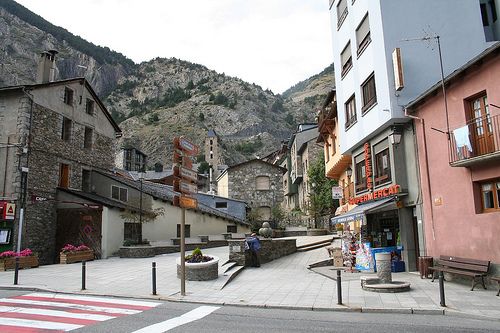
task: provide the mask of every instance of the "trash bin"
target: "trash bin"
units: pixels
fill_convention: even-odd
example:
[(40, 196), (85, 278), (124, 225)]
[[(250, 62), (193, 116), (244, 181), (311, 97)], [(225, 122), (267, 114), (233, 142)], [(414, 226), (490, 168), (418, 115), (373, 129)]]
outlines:
[(421, 278), (429, 278), (430, 274), (432, 278), (432, 273), (429, 269), (433, 264), (433, 257), (429, 256), (422, 256), (418, 258), (418, 263), (420, 275)]

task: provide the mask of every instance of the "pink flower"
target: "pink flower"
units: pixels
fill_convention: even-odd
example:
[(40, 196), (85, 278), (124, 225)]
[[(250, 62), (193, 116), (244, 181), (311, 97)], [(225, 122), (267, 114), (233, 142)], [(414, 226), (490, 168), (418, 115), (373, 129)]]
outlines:
[(91, 249), (85, 245), (75, 246), (71, 244), (66, 244), (61, 250), (62, 253), (75, 252), (82, 251), (86, 251)]
[(28, 248), (17, 253), (13, 251), (5, 251), (1, 253), (0, 254), (0, 258), (19, 257), (25, 257), (32, 256), (33, 254), (32, 250), (31, 250)]

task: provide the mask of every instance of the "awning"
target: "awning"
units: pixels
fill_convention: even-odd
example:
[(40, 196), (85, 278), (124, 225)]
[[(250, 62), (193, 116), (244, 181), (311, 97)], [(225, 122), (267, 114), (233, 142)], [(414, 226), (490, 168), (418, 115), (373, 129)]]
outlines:
[(395, 198), (391, 197), (360, 205), (359, 205), (352, 209), (347, 213), (342, 215), (331, 218), (330, 223), (332, 225), (340, 223), (345, 223), (360, 220), (364, 220), (363, 224), (367, 223), (366, 222), (365, 214), (375, 211), (379, 210), (386, 206), (394, 204)]

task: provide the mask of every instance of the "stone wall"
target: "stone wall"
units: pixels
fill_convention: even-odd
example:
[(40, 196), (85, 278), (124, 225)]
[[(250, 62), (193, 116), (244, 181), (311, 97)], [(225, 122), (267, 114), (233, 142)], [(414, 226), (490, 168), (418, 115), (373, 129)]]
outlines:
[[(261, 246), (260, 255), (260, 262), (263, 264), (279, 258), (285, 256), (289, 255), (297, 251), (295, 239), (260, 239)], [(250, 254), (245, 252), (245, 240), (241, 239), (242, 240), (228, 240), (229, 248), (229, 260), (235, 262), (240, 265), (246, 266), (250, 265)]]

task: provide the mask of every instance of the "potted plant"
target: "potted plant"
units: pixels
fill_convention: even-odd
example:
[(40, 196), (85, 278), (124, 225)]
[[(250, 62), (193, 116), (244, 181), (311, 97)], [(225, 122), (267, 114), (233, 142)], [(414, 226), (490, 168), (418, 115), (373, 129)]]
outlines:
[(60, 250), (60, 264), (68, 264), (77, 262), (93, 260), (94, 258), (94, 251), (85, 245), (75, 246), (71, 244), (67, 244)]
[[(196, 248), (191, 255), (187, 255), (185, 258), (185, 276), (186, 280), (195, 281), (203, 281), (216, 279), (218, 276), (218, 264), (219, 258), (214, 256), (209, 256), (203, 255), (202, 251), (198, 248)], [(181, 258), (177, 258), (177, 277), (180, 278), (181, 276)]]
[(23, 250), (18, 253), (13, 251), (7, 251), (0, 253), (0, 271), (4, 271), (10, 269), (14, 269), (15, 267), (16, 257), (19, 258), (19, 268), (25, 268), (38, 267), (39, 265), (38, 256), (31, 251), (29, 248)]

